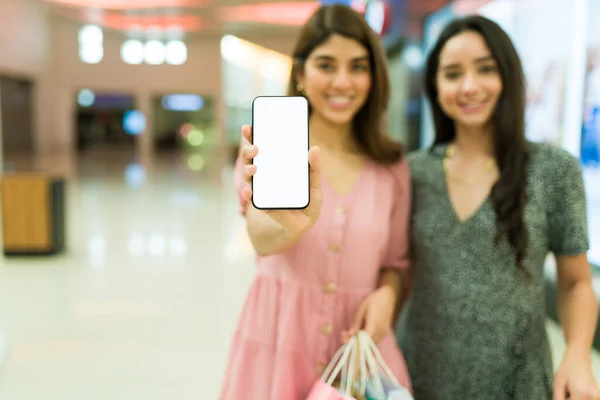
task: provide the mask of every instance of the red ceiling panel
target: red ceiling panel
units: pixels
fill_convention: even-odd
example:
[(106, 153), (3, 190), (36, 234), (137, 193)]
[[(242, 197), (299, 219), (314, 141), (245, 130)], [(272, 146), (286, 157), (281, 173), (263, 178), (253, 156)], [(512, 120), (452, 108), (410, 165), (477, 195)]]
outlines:
[(102, 18), (102, 25), (107, 28), (121, 30), (127, 30), (133, 26), (137, 26), (144, 29), (152, 27), (157, 27), (161, 29), (166, 29), (175, 25), (184, 32), (190, 32), (199, 31), (207, 27), (207, 23), (201, 18), (197, 16), (189, 15), (159, 16), (161, 17), (151, 16), (129, 16), (118, 13), (105, 13)]
[[(295, 0), (134, 0), (43, 0), (55, 5), (58, 13), (83, 22), (93, 22), (112, 29), (126, 30), (135, 25), (144, 28), (152, 26), (166, 27), (177, 25), (186, 32), (214, 30), (222, 31), (221, 23), (234, 24), (238, 22), (258, 23), (244, 29), (260, 29), (261, 24), (273, 26), (302, 26), (319, 5), (320, 1)], [(486, 2), (486, 0), (407, 0), (397, 0), (405, 3), (403, 16), (406, 35), (415, 38), (420, 36), (424, 16), (441, 8), (452, 2), (459, 7), (466, 7), (470, 4)], [(154, 9), (159, 16), (135, 15), (128, 11), (140, 10), (142, 14), (146, 14), (145, 10), (150, 12)], [(90, 8), (102, 10), (96, 13), (90, 13)]]
[(220, 20), (227, 22), (254, 22), (274, 24), (299, 26), (305, 23), (313, 12), (319, 7), (319, 2), (290, 2), (276, 3), (250, 4), (226, 7), (222, 7), (219, 12)]
[(66, 6), (90, 8), (108, 9), (117, 10), (150, 9), (156, 8), (187, 7), (187, 8), (208, 6), (213, 4), (215, 0), (45, 0), (48, 2)]
[(68, 18), (82, 21), (85, 23), (92, 23), (97, 24), (106, 28), (125, 31), (134, 27), (145, 29), (152, 27), (157, 27), (160, 29), (167, 29), (176, 26), (184, 32), (191, 32), (200, 31), (207, 28), (208, 24), (202, 17), (186, 14), (153, 16), (155, 15), (127, 15), (118, 12), (104, 11), (93, 18), (90, 17), (86, 9), (63, 8), (56, 11), (59, 14)]

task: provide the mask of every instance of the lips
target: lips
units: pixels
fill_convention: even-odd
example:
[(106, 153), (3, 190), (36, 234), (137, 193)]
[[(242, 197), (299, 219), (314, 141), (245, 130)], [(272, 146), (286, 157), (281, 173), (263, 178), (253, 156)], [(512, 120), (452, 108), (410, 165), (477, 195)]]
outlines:
[(352, 105), (353, 99), (352, 97), (346, 96), (327, 96), (326, 99), (329, 106), (334, 109), (339, 110), (343, 110), (348, 108)]
[(476, 113), (483, 110), (487, 104), (488, 103), (487, 99), (486, 101), (481, 101), (465, 103), (459, 103), (459, 106), (464, 113)]

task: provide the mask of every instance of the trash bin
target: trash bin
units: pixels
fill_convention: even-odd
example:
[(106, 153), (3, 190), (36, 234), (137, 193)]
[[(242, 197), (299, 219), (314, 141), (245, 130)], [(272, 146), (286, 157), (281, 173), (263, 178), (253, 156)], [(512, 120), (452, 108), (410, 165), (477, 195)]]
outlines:
[(47, 255), (56, 254), (64, 250), (65, 244), (65, 184), (64, 179), (35, 172), (36, 173), (10, 173), (2, 176), (1, 187), (2, 227), (3, 249), (4, 255)]

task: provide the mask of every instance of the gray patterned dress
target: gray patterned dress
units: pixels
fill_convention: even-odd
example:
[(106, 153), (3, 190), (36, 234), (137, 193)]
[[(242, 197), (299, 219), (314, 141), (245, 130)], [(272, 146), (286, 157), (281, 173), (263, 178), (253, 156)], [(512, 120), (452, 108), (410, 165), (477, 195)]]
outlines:
[(462, 222), (457, 219), (448, 195), (442, 161), (447, 146), (443, 145), (409, 154), (412, 178), (413, 198), (412, 226), (414, 254), (414, 279), (411, 294), (397, 327), (398, 340), (405, 354), (415, 391), (415, 400), (492, 400), (515, 399), (530, 400), (551, 399), (553, 375), (551, 355), (545, 329), (544, 282), (543, 266), (548, 252), (565, 255), (576, 255), (588, 251), (586, 210), (583, 181), (578, 161), (567, 152), (549, 145), (531, 143), (528, 196), (525, 217), (530, 240), (525, 266), (531, 272), (533, 279), (529, 287), (517, 269), (507, 240), (494, 247), (495, 215), (490, 197), (469, 219)]

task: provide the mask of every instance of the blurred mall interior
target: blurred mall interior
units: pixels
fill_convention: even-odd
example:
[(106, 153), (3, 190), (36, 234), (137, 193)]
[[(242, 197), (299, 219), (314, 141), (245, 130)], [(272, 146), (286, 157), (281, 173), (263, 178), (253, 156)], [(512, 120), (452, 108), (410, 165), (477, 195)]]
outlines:
[[(234, 327), (253, 273), (254, 256), (232, 186), (232, 164), (237, 152), (241, 125), (250, 122), (250, 107), (255, 95), (284, 95), (291, 63), (289, 58), (299, 27), (319, 5), (318, 1), (235, 0), (0, 0), (0, 135), (1, 139), (3, 252), (0, 273), (0, 400), (62, 399), (216, 399)], [(411, 150), (430, 145), (433, 132), (421, 85), (422, 61), (445, 23), (457, 15), (480, 13), (497, 21), (512, 37), (522, 58), (528, 82), (527, 135), (532, 140), (549, 142), (564, 148), (581, 160), (587, 190), (592, 265), (596, 292), (600, 300), (600, 31), (594, 23), (600, 19), (600, 0), (347, 0), (341, 1), (365, 13), (370, 25), (380, 34), (388, 56), (393, 89), (388, 118), (390, 132)], [(549, 261), (547, 277), (548, 327), (556, 361), (564, 349), (562, 333), (557, 326), (555, 271)], [(600, 358), (594, 352), (594, 370), (600, 378)]]

